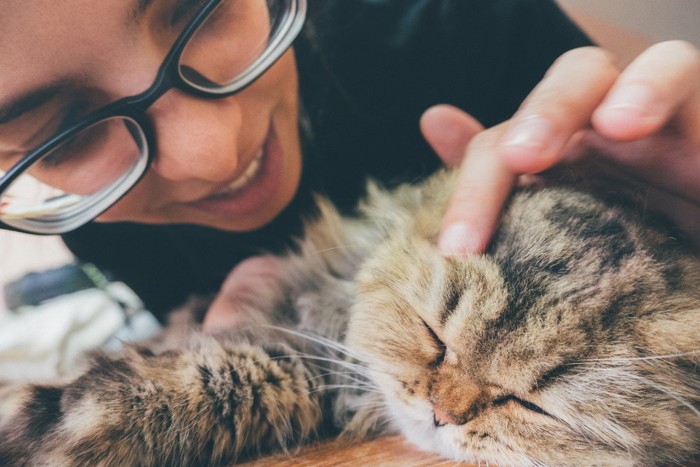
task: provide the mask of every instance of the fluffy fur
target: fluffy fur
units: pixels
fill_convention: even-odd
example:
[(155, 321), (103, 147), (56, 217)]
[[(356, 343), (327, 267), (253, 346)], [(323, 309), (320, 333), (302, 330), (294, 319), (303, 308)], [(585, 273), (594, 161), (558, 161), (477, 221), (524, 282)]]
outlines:
[(517, 465), (647, 465), (687, 461), (700, 453), (700, 323), (700, 261), (662, 224), (648, 219), (632, 203), (608, 200), (571, 188), (533, 186), (519, 190), (513, 197), (487, 255), (444, 259), (433, 245), (454, 177), (442, 172), (420, 185), (406, 185), (390, 192), (372, 186), (356, 218), (342, 218), (327, 201), (319, 200), (321, 216), (310, 224), (296, 251), (283, 258), (270, 258), (275, 267), (264, 290), (242, 287), (234, 301), (243, 323), (225, 334), (213, 336), (192, 332), (170, 344), (133, 347), (121, 355), (96, 355), (86, 371), (68, 383), (28, 385), (7, 390), (0, 409), (0, 465), (221, 465), (273, 449), (284, 449), (320, 437), (340, 433), (357, 438), (398, 431), (418, 446), (454, 459)]

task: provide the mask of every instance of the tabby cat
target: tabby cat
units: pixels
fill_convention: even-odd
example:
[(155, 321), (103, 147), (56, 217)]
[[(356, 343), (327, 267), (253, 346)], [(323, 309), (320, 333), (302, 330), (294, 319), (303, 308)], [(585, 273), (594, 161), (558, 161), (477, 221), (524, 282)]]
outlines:
[(83, 373), (68, 382), (28, 385), (6, 391), (0, 410), (0, 465), (220, 465), (338, 433), (358, 439), (399, 431), (416, 446), (455, 459), (511, 465), (648, 465), (684, 462), (700, 454), (700, 263), (663, 224), (646, 219), (634, 203), (610, 200), (571, 188), (533, 185), (519, 189), (511, 199), (487, 255), (445, 258), (434, 247), (437, 230), (455, 177), (443, 171), (420, 185), (406, 185), (391, 191), (372, 186), (356, 217), (341, 217), (328, 202), (319, 199), (320, 216), (310, 223), (296, 251), (285, 257), (253, 258), (270, 267), (264, 274), (267, 287), (240, 286), (234, 301), (239, 324), (222, 335), (208, 335), (193, 331), (171, 343), (136, 346), (119, 355), (97, 354)]

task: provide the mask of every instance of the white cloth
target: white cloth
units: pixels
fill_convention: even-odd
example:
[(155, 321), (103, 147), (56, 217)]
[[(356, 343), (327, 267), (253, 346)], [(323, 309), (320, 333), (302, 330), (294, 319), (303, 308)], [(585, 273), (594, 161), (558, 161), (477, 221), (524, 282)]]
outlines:
[(34, 307), (25, 307), (0, 317), (0, 381), (48, 380), (70, 375), (79, 359), (86, 352), (100, 347), (117, 348), (124, 342), (148, 338), (160, 330), (159, 323), (143, 306), (137, 296), (123, 283), (113, 282), (104, 289), (92, 288), (60, 296)]

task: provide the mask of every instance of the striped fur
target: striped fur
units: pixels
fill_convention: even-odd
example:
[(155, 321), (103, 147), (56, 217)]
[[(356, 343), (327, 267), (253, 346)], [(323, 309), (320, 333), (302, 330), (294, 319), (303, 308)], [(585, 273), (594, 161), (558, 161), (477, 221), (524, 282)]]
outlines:
[(510, 202), (488, 254), (469, 258), (443, 258), (433, 245), (453, 180), (452, 174), (442, 172), (423, 183), (388, 191), (371, 186), (357, 218), (343, 218), (326, 202), (319, 199), (320, 217), (310, 223), (296, 251), (276, 260), (275, 285), (263, 290), (243, 287), (235, 302), (243, 323), (220, 336), (188, 331), (172, 345), (160, 343), (132, 347), (120, 355), (95, 354), (86, 371), (69, 382), (6, 388), (0, 393), (0, 465), (225, 465), (266, 451), (291, 448), (310, 440), (343, 432), (358, 438), (398, 430), (419, 447), (456, 459), (515, 465), (648, 465), (687, 461), (700, 453), (700, 288), (700, 262), (662, 222), (643, 217), (632, 203), (606, 199), (569, 188), (531, 186), (520, 190)]

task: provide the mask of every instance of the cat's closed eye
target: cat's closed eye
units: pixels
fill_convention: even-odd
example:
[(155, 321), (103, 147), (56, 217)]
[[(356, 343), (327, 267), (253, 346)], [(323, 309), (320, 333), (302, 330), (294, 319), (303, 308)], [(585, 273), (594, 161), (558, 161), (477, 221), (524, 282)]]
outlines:
[(436, 357), (429, 365), (433, 368), (437, 367), (442, 364), (448, 351), (447, 347), (443, 341), (439, 337), (436, 333), (425, 321), (426, 320), (421, 320), (430, 337), (435, 345), (437, 349), (438, 353)]
[(554, 417), (539, 406), (525, 399), (518, 397), (514, 395), (508, 395), (506, 396), (500, 397), (494, 400), (492, 404), (495, 406), (500, 406), (505, 404), (509, 402), (513, 402), (530, 411), (538, 414), (554, 418)]

